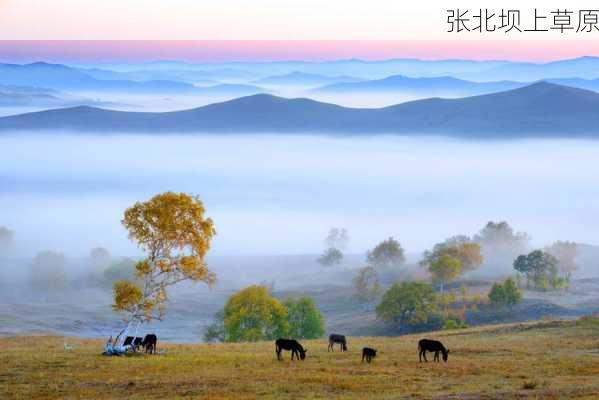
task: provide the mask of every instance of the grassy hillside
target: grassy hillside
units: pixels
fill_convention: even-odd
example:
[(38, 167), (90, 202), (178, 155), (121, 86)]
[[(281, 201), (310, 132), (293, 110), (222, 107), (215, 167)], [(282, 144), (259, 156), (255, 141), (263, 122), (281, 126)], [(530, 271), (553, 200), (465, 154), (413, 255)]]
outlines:
[[(119, 398), (204, 398), (208, 399), (297, 398), (381, 399), (410, 398), (468, 399), (481, 398), (573, 398), (590, 399), (599, 397), (599, 320), (587, 318), (576, 322), (550, 321), (526, 324), (497, 325), (481, 328), (426, 334), (444, 341), (451, 351), (448, 364), (419, 363), (416, 349), (419, 336), (349, 338), (349, 352), (328, 353), (326, 340), (306, 341), (308, 355), (305, 361), (290, 361), (288, 352), (282, 362), (276, 360), (273, 342), (242, 344), (158, 345), (166, 353), (153, 356), (101, 357), (102, 341), (67, 339), (75, 348), (70, 351), (64, 351), (64, 339), (60, 337), (14, 337), (0, 340), (0, 399), (74, 398), (100, 399)], [(360, 350), (365, 344), (379, 349), (379, 357), (370, 365), (360, 363)]]

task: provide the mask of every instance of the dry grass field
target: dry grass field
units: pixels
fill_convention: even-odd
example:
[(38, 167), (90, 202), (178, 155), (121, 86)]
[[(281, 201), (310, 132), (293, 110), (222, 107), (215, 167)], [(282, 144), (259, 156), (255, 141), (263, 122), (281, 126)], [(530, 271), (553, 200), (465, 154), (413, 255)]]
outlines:
[[(304, 341), (308, 351), (306, 361), (290, 361), (288, 352), (282, 362), (276, 360), (273, 343), (173, 345), (159, 344), (159, 349), (166, 353), (152, 356), (102, 357), (103, 342), (96, 340), (67, 339), (74, 349), (66, 351), (63, 337), (19, 337), (0, 339), (0, 399), (132, 399), (161, 398), (234, 399), (389, 399), (414, 398), (437, 399), (568, 399), (599, 399), (599, 319), (586, 318), (575, 322), (548, 321), (526, 324), (497, 325), (479, 328), (390, 338), (376, 337), (349, 338), (349, 352), (328, 353), (326, 340)], [(451, 350), (448, 363), (418, 363), (417, 342), (421, 336), (441, 339)], [(378, 348), (379, 356), (370, 364), (360, 363), (360, 349), (366, 345)]]

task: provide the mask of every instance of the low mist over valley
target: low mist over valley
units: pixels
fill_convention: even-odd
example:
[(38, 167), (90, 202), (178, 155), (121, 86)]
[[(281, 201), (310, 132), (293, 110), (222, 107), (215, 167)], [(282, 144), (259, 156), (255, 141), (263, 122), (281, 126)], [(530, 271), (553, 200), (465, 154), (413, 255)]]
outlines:
[[(568, 296), (530, 292), (517, 321), (549, 316), (573, 317), (599, 308), (599, 249), (595, 246), (596, 229), (589, 221), (598, 218), (597, 185), (589, 185), (599, 174), (595, 156), (599, 151), (599, 142), (576, 140), (463, 141), (459, 139), (380, 136), (334, 138), (316, 135), (168, 135), (84, 134), (45, 132), (17, 132), (1, 135), (0, 144), (3, 149), (0, 206), (4, 210), (2, 224), (12, 231), (10, 245), (4, 247), (2, 261), (2, 318), (7, 322), (0, 334), (49, 332), (80, 336), (102, 336), (120, 326), (119, 317), (111, 311), (111, 265), (118, 277), (143, 256), (120, 223), (124, 208), (168, 190), (199, 194), (218, 229), (206, 262), (219, 279), (212, 290), (191, 283), (175, 289), (169, 299), (170, 319), (149, 326), (168, 341), (199, 341), (214, 315), (232, 293), (250, 284), (271, 284), (276, 295), (310, 294), (325, 314), (329, 329), (342, 329), (355, 334), (391, 334), (375, 317), (374, 309), (362, 306), (355, 299), (353, 280), (366, 262), (365, 253), (389, 235), (399, 239), (406, 252), (407, 264), (399, 268), (399, 279), (428, 279), (426, 271), (418, 265), (422, 252), (447, 238), (459, 234), (474, 236), (489, 221), (507, 220), (515, 230), (529, 234), (522, 246), (500, 262), (485, 262), (482, 267), (462, 277), (471, 293), (487, 293), (493, 281), (513, 274), (512, 260), (518, 253), (548, 246), (559, 240), (580, 243), (576, 268)], [(30, 286), (36, 257), (45, 251), (60, 255), (65, 273), (57, 290), (46, 284)], [(325, 268), (316, 261), (323, 250), (323, 239), (331, 226), (345, 226), (350, 236), (342, 263)], [(89, 252), (99, 246), (109, 250), (110, 260), (95, 268)], [(479, 322), (514, 320), (497, 314)], [(337, 302), (354, 306), (338, 308)]]
[[(107, 337), (122, 328), (123, 306), (114, 303), (119, 281), (141, 285), (147, 250), (124, 225), (126, 210), (162, 195), (190, 194), (212, 220), (217, 234), (210, 239), (205, 262), (217, 279), (213, 287), (183, 281), (161, 299), (169, 313), (165, 321), (154, 320), (146, 326), (166, 342), (211, 341), (219, 337), (223, 308), (237, 292), (260, 290), (282, 301), (308, 297), (323, 315), (323, 329), (355, 335), (396, 335), (429, 330), (551, 318), (571, 319), (599, 311), (599, 249), (597, 240), (599, 155), (599, 58), (587, 57), (541, 64), (500, 61), (431, 61), (409, 60), (190, 64), (185, 62), (54, 64), (43, 62), (0, 65), (0, 321), (0, 335), (51, 334), (86, 337)], [(385, 303), (394, 292), (413, 288), (429, 293), (436, 303), (423, 320), (403, 322), (386, 316)], [(202, 279), (211, 284), (213, 276), (202, 270)]]

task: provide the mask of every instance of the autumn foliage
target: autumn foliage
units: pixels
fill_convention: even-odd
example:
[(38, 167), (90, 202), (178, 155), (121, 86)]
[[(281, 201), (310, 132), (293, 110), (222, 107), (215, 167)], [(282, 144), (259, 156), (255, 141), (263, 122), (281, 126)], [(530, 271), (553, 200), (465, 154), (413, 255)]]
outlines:
[(288, 319), (288, 311), (286, 307), (270, 294), (266, 287), (255, 285), (246, 288), (231, 296), (224, 308), (224, 319), (225, 341), (231, 342), (269, 340), (284, 337), (287, 333), (289, 328)]
[(210, 242), (215, 233), (213, 221), (205, 216), (205, 209), (200, 199), (183, 193), (166, 192), (155, 196), (146, 202), (138, 202), (126, 210), (122, 222), (129, 233), (129, 238), (137, 243), (141, 249), (147, 253), (147, 257), (136, 264), (135, 271), (139, 283), (126, 280), (117, 281), (114, 285), (114, 299), (113, 310), (127, 313), (127, 320), (145, 322), (155, 319), (163, 319), (168, 287), (185, 280), (201, 282), (211, 285), (215, 282), (215, 276), (207, 267), (204, 258), (210, 247)]

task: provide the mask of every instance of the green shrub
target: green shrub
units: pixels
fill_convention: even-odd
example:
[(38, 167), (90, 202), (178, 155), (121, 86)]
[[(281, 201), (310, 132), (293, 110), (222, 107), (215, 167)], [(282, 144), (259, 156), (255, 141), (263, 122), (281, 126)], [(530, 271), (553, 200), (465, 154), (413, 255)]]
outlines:
[(593, 314), (591, 315), (587, 315), (580, 318), (576, 321), (576, 325), (582, 327), (588, 328), (599, 329), (599, 314)]
[(458, 318), (448, 318), (444, 323), (442, 327), (442, 330), (448, 330), (463, 329), (468, 327), (467, 323), (464, 321)]
[(520, 302), (522, 298), (522, 294), (515, 282), (512, 278), (507, 278), (503, 284), (494, 283), (488, 295), (490, 303), (494, 305), (500, 307), (508, 306), (510, 307)]

